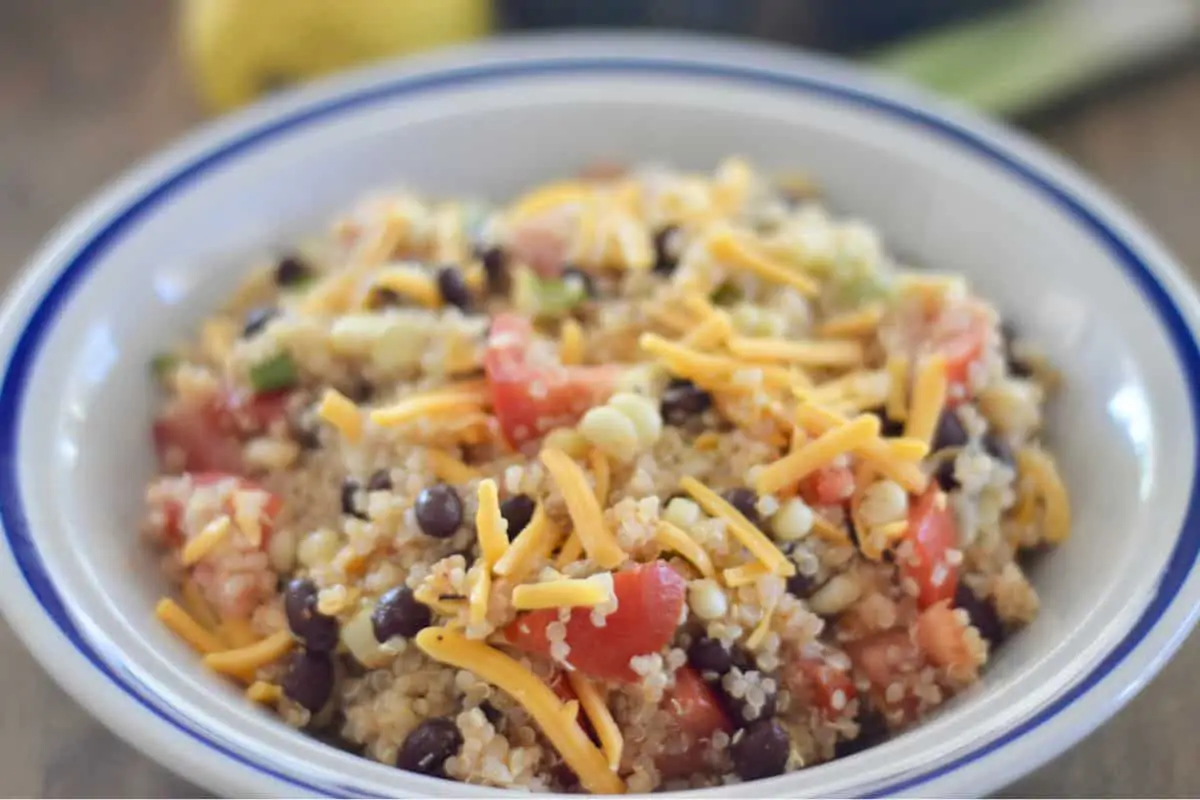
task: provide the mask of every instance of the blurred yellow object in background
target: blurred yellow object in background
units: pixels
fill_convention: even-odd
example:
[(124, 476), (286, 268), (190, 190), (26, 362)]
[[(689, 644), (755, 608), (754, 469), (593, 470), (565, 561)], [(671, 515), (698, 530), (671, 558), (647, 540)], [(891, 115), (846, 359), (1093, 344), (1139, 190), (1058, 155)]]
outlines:
[(492, 24), (491, 0), (183, 0), (182, 27), (185, 51), (203, 101), (214, 110), (226, 110), (254, 100), (272, 89), (391, 55), (410, 53), (446, 44), (470, 40), (487, 34)]

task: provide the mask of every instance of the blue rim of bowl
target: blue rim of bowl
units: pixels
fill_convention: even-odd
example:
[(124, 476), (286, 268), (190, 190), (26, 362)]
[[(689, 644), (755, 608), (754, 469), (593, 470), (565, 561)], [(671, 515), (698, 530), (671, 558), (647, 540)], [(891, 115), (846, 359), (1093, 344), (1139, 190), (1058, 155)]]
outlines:
[[(141, 218), (188, 183), (235, 156), (303, 126), (342, 112), (413, 95), (495, 80), (574, 74), (621, 73), (706, 78), (802, 92), (877, 112), (921, 128), (1007, 171), (1062, 209), (1107, 250), (1152, 305), (1168, 335), (1187, 382), (1193, 426), (1200, 417), (1200, 351), (1180, 310), (1133, 246), (1082, 201), (1019, 158), (954, 121), (836, 80), (756, 68), (685, 60), (615, 56), (611, 58), (559, 57), (446, 69), (391, 80), (312, 103), (236, 136), (183, 164), (110, 217), (106, 224), (71, 255), (28, 319), (17, 340), (0, 385), (0, 522), (19, 569), (39, 604), (80, 654), (128, 695), (152, 713), (200, 743), (249, 768), (307, 792), (328, 795), (379, 796), (358, 787), (304, 782), (236, 749), (220, 735), (180, 715), (126, 667), (108, 662), (100, 648), (80, 631), (51, 580), (29, 530), (17, 472), (18, 438), (28, 379), (40, 347), (63, 306), (102, 253)], [(868, 793), (870, 797), (894, 795), (945, 776), (1009, 744), (1055, 717), (1112, 672), (1151, 632), (1186, 581), (1200, 553), (1200, 469), (1193, 481), (1184, 522), (1155, 594), (1128, 634), (1093, 670), (1029, 718), (964, 754)]]

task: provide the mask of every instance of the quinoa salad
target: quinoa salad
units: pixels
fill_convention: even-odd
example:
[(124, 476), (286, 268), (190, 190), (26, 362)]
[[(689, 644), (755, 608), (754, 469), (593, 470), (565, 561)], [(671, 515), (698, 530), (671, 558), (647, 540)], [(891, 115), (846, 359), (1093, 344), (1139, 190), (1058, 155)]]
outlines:
[(538, 791), (620, 793), (704, 787), (766, 778), (860, 752), (915, 724), (981, 677), (994, 650), (1037, 615), (1038, 597), (1024, 570), (1030, 557), (1066, 539), (1071, 523), (1066, 489), (1040, 436), (1057, 375), (962, 278), (897, 262), (867, 223), (833, 215), (804, 179), (764, 174), (732, 157), (706, 175), (656, 166), (599, 169), (535, 188), (505, 204), (394, 191), (366, 198), (320, 234), (249, 270), (224, 307), (150, 365), (164, 397), (152, 427), (160, 471), (146, 486), (143, 531), (173, 587), (154, 613), (211, 668), (284, 722), (343, 749), (397, 768), (473, 784)]

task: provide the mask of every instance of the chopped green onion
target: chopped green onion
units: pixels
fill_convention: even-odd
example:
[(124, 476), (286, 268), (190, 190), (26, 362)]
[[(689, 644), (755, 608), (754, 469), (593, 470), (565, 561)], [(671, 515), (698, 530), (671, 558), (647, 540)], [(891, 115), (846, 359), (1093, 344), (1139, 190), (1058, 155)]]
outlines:
[(742, 299), (743, 293), (741, 289), (735, 284), (729, 281), (726, 281), (716, 288), (712, 293), (710, 298), (713, 304), (720, 306), (730, 306)]
[(159, 381), (166, 381), (170, 376), (179, 364), (180, 360), (178, 356), (172, 353), (161, 353), (154, 356), (150, 362), (150, 371), (152, 376)]
[(587, 299), (587, 286), (583, 281), (540, 278), (530, 269), (521, 269), (515, 273), (513, 285), (513, 303), (519, 310), (536, 317), (546, 319), (557, 319), (565, 316)]
[(258, 392), (266, 392), (288, 388), (295, 385), (298, 381), (298, 373), (295, 363), (287, 353), (281, 353), (266, 359), (251, 367), (249, 373), (249, 377), (252, 387)]

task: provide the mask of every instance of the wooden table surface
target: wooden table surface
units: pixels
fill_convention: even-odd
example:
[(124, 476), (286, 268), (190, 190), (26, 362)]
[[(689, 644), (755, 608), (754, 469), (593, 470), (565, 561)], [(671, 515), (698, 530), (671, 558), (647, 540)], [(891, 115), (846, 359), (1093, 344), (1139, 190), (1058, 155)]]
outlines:
[[(179, 63), (170, 5), (162, 0), (4, 0), (0, 4), (0, 282), (7, 282), (60, 218), (116, 174), (202, 120)], [(1105, 91), (1030, 124), (1035, 134), (1090, 172), (1146, 220), (1198, 277), (1200, 264), (1200, 59), (1186, 58), (1155, 74)], [(205, 796), (112, 736), (52, 683), (35, 664), (6, 625), (0, 622), (0, 674), (4, 683), (0, 717), (0, 794), (31, 796)], [(1200, 637), (1193, 636), (1163, 673), (1118, 716), (1064, 756), (1005, 790), (1007, 796), (1200, 796), (1196, 722), (1200, 717)]]

